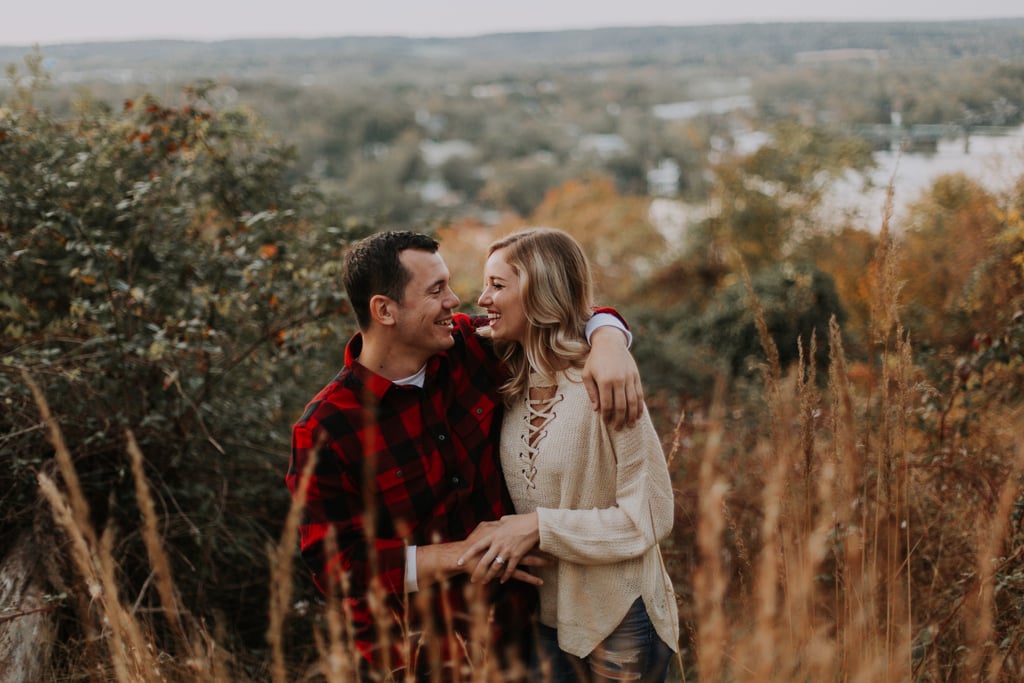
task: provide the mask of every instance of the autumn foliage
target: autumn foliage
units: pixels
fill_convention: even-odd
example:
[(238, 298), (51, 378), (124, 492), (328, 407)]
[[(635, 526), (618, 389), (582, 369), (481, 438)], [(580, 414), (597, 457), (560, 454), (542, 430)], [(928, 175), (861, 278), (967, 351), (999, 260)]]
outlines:
[[(556, 225), (579, 239), (596, 266), (600, 301), (618, 307), (630, 321), (651, 412), (663, 434), (677, 493), (676, 529), (663, 547), (685, 620), (680, 679), (709, 681), (822, 680), (1014, 681), (1024, 676), (1024, 543), (1020, 433), (1024, 412), (1024, 178), (1007, 193), (994, 193), (959, 175), (940, 179), (911, 206), (904, 221), (829, 229), (817, 223), (824, 180), (866, 163), (863, 147), (820, 130), (788, 123), (757, 154), (723, 156), (710, 172), (711, 200), (682, 236), (665, 234), (652, 215), (650, 197), (621, 194), (607, 177), (575, 178), (550, 189), (526, 216), (506, 212), (497, 226), (462, 217), (435, 230), (464, 306), (474, 310), (484, 252), (492, 240), (523, 225)], [(353, 672), (342, 610), (315, 593), (293, 547), (296, 519), (283, 484), (289, 426), (313, 391), (333, 376), (352, 324), (340, 283), (340, 257), (348, 243), (378, 228), (348, 219), (320, 190), (293, 177), (291, 151), (267, 135), (251, 112), (214, 107), (208, 86), (195, 86), (173, 105), (142, 96), (114, 108), (91, 102), (62, 120), (36, 107), (27, 88), (0, 111), (0, 433), (0, 547), (41, 547), (32, 567), (42, 586), (35, 606), (0, 613), (0, 631), (30, 613), (54, 614), (60, 635), (45, 653), (53, 680), (178, 680), (346, 680)], [(489, 680), (483, 656), (464, 680)]]

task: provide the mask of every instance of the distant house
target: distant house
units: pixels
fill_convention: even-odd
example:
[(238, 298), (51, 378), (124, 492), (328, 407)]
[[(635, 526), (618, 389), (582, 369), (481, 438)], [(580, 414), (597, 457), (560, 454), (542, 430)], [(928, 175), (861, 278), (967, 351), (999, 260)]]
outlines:
[(426, 140), (420, 143), (420, 155), (426, 165), (430, 168), (438, 168), (451, 159), (457, 157), (469, 158), (476, 154), (476, 147), (466, 140), (454, 139), (437, 142)]
[(419, 147), (420, 157), (429, 170), (427, 180), (413, 188), (419, 195), (421, 202), (438, 206), (454, 206), (464, 200), (460, 192), (453, 190), (443, 177), (442, 166), (453, 158), (471, 158), (477, 155), (477, 148), (467, 141), (458, 139), (439, 141), (423, 140)]
[(652, 198), (648, 207), (647, 220), (664, 238), (666, 245), (666, 250), (663, 256), (671, 258), (671, 254), (686, 251), (696, 246), (692, 240), (700, 235), (691, 229), (720, 214), (721, 208), (720, 203), (716, 200), (706, 202), (688, 203), (677, 199), (663, 198)]
[(502, 83), (489, 83), (476, 85), (471, 88), (471, 96), (476, 99), (488, 99), (501, 98), (509, 95), (513, 93), (513, 89), (509, 85)]
[(656, 167), (647, 171), (646, 178), (649, 195), (667, 197), (675, 196), (679, 190), (679, 183), (681, 175), (681, 170), (676, 160), (666, 158), (661, 160)]
[(614, 134), (592, 134), (581, 137), (578, 147), (578, 151), (583, 154), (593, 154), (603, 159), (607, 159), (627, 153), (629, 150), (629, 145), (620, 135)]
[(441, 205), (454, 205), (458, 200), (443, 179), (437, 178), (430, 178), (418, 187), (418, 193), (421, 201), (428, 204)]
[(428, 109), (420, 108), (415, 111), (414, 117), (417, 124), (423, 128), (427, 135), (434, 138), (440, 137), (444, 131), (447, 125), (447, 118), (442, 115), (431, 113)]
[(655, 117), (663, 120), (676, 121), (686, 120), (705, 115), (722, 115), (741, 110), (754, 110), (754, 101), (752, 96), (741, 94), (708, 99), (683, 101), (656, 105), (652, 106), (652, 112)]

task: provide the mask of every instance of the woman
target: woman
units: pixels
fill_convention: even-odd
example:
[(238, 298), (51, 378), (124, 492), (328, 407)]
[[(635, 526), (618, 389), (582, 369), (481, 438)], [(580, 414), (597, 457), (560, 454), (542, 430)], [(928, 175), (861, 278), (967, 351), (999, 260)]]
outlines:
[(583, 332), (591, 313), (591, 278), (589, 264), (579, 245), (565, 232), (544, 228), (519, 231), (491, 245), (485, 269), (484, 289), (478, 301), (490, 317), (490, 335), (512, 374), (502, 388), (506, 406), (500, 445), (502, 468), (517, 513), (488, 524), (459, 563), (475, 562), (473, 581), (508, 580), (520, 559), (536, 548), (556, 559), (549, 566), (535, 570), (545, 583), (540, 588), (539, 652), (550, 662), (552, 681), (615, 680), (640, 673), (643, 681), (664, 681), (671, 652), (678, 648), (678, 616), (669, 578), (664, 569), (657, 543), (670, 532), (673, 520), (673, 493), (663, 452), (646, 408), (637, 425), (613, 432), (592, 409), (579, 373), (589, 351)]

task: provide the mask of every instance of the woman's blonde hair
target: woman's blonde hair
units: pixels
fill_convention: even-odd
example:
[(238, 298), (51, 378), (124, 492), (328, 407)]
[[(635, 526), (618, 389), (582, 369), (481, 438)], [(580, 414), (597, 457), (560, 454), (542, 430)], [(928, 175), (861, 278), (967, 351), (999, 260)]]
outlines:
[(504, 259), (517, 275), (526, 319), (529, 324), (522, 343), (495, 340), (495, 349), (511, 371), (511, 376), (502, 386), (501, 391), (509, 401), (525, 396), (528, 390), (530, 370), (536, 370), (549, 381), (554, 381), (555, 373), (567, 365), (581, 368), (590, 349), (585, 336), (585, 327), (592, 314), (592, 279), (589, 263), (580, 245), (567, 233), (553, 228), (530, 228), (513, 233), (491, 244), (488, 250), (488, 256), (502, 249)]

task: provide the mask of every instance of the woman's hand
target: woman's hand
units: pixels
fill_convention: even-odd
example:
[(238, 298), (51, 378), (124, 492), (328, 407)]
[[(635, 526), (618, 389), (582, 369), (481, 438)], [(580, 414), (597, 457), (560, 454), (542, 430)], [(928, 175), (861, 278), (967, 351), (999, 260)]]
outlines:
[(487, 582), (498, 577), (503, 584), (517, 572), (517, 566), (542, 566), (547, 563), (543, 559), (530, 554), (539, 541), (539, 530), (537, 512), (524, 514), (503, 516), (499, 521), (482, 523), (473, 532), (467, 540), (469, 548), (457, 562), (458, 566), (470, 567), (476, 558), (476, 564), (471, 573), (471, 582)]

